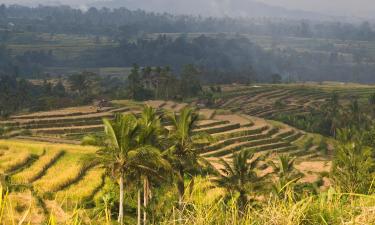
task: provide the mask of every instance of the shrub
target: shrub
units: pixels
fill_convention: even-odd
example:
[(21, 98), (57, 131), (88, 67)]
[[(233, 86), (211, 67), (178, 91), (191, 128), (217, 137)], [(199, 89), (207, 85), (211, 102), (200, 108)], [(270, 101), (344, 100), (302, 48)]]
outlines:
[(325, 139), (323, 138), (322, 137), (318, 146), (318, 150), (322, 152), (324, 155), (328, 155), (328, 145)]
[(305, 151), (308, 151), (312, 146), (313, 148), (314, 142), (313, 144), (314, 139), (311, 137), (305, 142), (303, 147)]

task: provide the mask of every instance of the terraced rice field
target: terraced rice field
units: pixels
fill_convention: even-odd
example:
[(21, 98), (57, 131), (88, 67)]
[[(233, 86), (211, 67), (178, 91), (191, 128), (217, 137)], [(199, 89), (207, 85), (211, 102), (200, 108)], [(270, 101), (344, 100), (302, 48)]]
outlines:
[[(95, 153), (96, 147), (86, 147), (75, 144), (65, 144), (69, 143), (79, 143), (79, 138), (86, 134), (99, 132), (103, 129), (101, 123), (102, 117), (112, 118), (115, 112), (124, 113), (140, 113), (141, 105), (125, 101), (117, 101), (116, 106), (107, 108), (99, 112), (88, 107), (83, 107), (87, 110), (67, 109), (19, 116), (13, 117), (6, 121), (0, 122), (17, 127), (30, 129), (32, 135), (25, 137), (19, 137), (15, 140), (0, 140), (0, 170), (10, 181), (14, 185), (19, 185), (31, 191), (33, 196), (42, 199), (45, 204), (45, 211), (49, 211), (51, 207), (59, 212), (64, 212), (57, 206), (68, 202), (72, 205), (77, 202), (90, 202), (100, 193), (105, 182), (104, 171), (94, 165), (85, 164), (82, 158)], [(313, 183), (320, 177), (319, 172), (303, 170), (305, 164), (312, 165), (317, 168), (330, 160), (319, 152), (316, 147), (319, 140), (315, 140), (315, 135), (305, 133), (287, 125), (273, 121), (238, 113), (222, 114), (213, 109), (201, 109), (199, 122), (195, 132), (203, 132), (211, 134), (214, 140), (211, 144), (203, 145), (197, 149), (203, 157), (207, 158), (215, 167), (219, 158), (221, 158), (230, 162), (233, 154), (243, 149), (250, 149), (260, 154), (269, 154), (269, 160), (273, 160), (280, 153), (287, 153), (293, 156), (297, 156), (301, 159), (297, 163), (303, 163), (301, 169), (306, 175), (306, 180)], [(171, 112), (179, 110), (187, 105), (173, 102), (149, 101), (145, 103), (156, 107), (161, 111), (167, 111)], [(266, 173), (270, 168), (259, 168), (259, 173)], [(305, 142), (313, 142), (309, 149), (304, 148)]]
[(365, 85), (331, 83), (327, 82), (320, 85), (307, 83), (305, 84), (283, 85), (258, 85), (250, 86), (232, 85), (222, 87), (223, 93), (218, 96), (216, 107), (253, 116), (271, 119), (277, 118), (280, 114), (291, 115), (295, 115), (308, 113), (323, 106), (332, 95), (333, 92), (337, 93), (340, 97), (342, 104), (347, 104), (353, 98), (357, 98), (363, 104), (368, 104), (368, 97), (375, 92), (373, 87)]
[[(301, 131), (288, 127), (276, 127), (269, 122), (263, 119), (242, 114), (235, 114), (223, 115), (212, 109), (200, 108), (201, 120), (195, 132), (204, 132), (212, 135), (217, 142), (199, 149), (204, 156), (209, 158), (222, 157), (228, 157), (235, 152), (245, 148), (259, 151), (290, 152), (295, 155), (300, 151), (293, 143), (305, 134)], [(115, 106), (104, 108), (100, 110), (89, 106), (73, 108), (15, 116), (6, 121), (1, 121), (2, 124), (30, 130), (32, 135), (27, 137), (19, 137), (23, 139), (65, 143), (78, 143), (83, 136), (92, 133), (100, 133), (102, 129), (102, 118), (112, 118), (115, 113), (139, 113), (143, 106), (127, 101), (115, 101)], [(269, 99), (278, 99), (283, 98), (287, 101), (292, 101), (285, 98), (291, 92), (301, 92), (297, 90), (275, 89), (272, 85), (252, 90), (244, 89), (227, 91), (225, 95), (241, 94), (221, 102), (221, 106), (230, 108), (235, 111), (231, 106), (236, 105), (240, 106), (239, 110), (246, 112), (246, 103), (259, 104), (255, 101), (265, 102)], [(55, 162), (60, 157), (67, 160), (75, 158), (61, 149), (59, 153), (49, 151), (40, 157), (37, 164), (31, 167), (29, 171), (13, 178), (17, 180), (21, 177), (26, 181), (32, 181), (42, 175), (47, 177), (50, 175), (46, 169), (50, 164)], [(149, 101), (145, 104), (155, 107), (160, 111), (178, 111), (188, 104), (169, 101)], [(78, 167), (68, 169), (72, 176), (71, 181), (81, 176), (85, 169)], [(55, 191), (70, 180), (57, 184), (50, 184), (50, 189), (40, 191)], [(15, 163), (15, 167), (19, 164), (25, 164), (32, 155), (24, 155), (21, 161)], [(256, 115), (263, 115), (277, 110), (271, 109), (267, 111), (258, 109)], [(45, 186), (42, 181), (37, 181), (36, 186)], [(295, 98), (295, 104), (301, 99)], [(74, 160), (70, 164), (75, 165)]]

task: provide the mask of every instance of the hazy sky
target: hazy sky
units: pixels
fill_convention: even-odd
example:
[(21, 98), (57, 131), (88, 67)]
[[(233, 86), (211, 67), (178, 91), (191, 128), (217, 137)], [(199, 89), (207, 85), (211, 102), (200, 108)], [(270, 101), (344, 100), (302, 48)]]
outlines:
[[(267, 4), (280, 6), (291, 9), (300, 9), (304, 10), (321, 12), (326, 13), (331, 13), (343, 15), (370, 16), (375, 13), (375, 0), (258, 0), (256, 1), (267, 3)], [(0, 0), (0, 3), (24, 3), (22, 4), (29, 3), (27, 4), (33, 3), (60, 2), (77, 6), (96, 1), (101, 1), (99, 0)], [(215, 1), (221, 3), (227, 4), (231, 2), (234, 4), (240, 1), (252, 1), (250, 0), (200, 0), (203, 1)], [(180, 2), (184, 2), (185, 5), (190, 0), (175, 0), (176, 3)], [(108, 0), (100, 0), (103, 1), (110, 1)], [(154, 0), (148, 0), (151, 2)]]
[(351, 14), (360, 15), (363, 13), (367, 13), (367, 14), (371, 13), (375, 14), (375, 0), (258, 0), (258, 1), (275, 5), (284, 6), (284, 7), (300, 9), (316, 11), (323, 12), (331, 12), (343, 14)]

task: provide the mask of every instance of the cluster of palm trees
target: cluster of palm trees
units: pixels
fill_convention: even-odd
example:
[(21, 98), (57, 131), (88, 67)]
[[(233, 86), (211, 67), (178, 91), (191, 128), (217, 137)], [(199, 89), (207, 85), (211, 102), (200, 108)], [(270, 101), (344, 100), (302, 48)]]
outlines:
[[(339, 93), (333, 92), (330, 97), (322, 107), (318, 108), (312, 109), (311, 113), (304, 115), (300, 115), (280, 114), (277, 119), (298, 128), (309, 132), (318, 133), (329, 136), (336, 137), (336, 130), (351, 127), (357, 129), (367, 129), (372, 125), (371, 117), (371, 113), (369, 115), (369, 110), (361, 106), (357, 98), (352, 97), (348, 103), (340, 99)], [(373, 100), (369, 100), (372, 109), (373, 107)], [(374, 100), (375, 102), (375, 95)]]
[[(146, 106), (140, 116), (129, 114), (117, 114), (113, 120), (104, 119), (104, 137), (99, 140), (94, 138), (85, 138), (85, 143), (99, 145), (100, 149), (92, 160), (106, 168), (110, 175), (118, 181), (120, 191), (118, 220), (119, 224), (124, 224), (124, 193), (127, 185), (135, 184), (138, 188), (137, 195), (137, 224), (147, 224), (147, 209), (152, 191), (152, 183), (157, 181), (167, 182), (171, 181), (177, 184), (178, 206), (181, 211), (184, 205), (183, 200), (185, 193), (185, 178), (188, 172), (201, 168), (206, 168), (214, 175), (212, 179), (216, 186), (224, 188), (230, 196), (235, 193), (239, 193), (238, 204), (240, 209), (244, 209), (250, 197), (249, 193), (253, 193), (260, 188), (264, 177), (259, 177), (255, 171), (260, 162), (265, 159), (264, 155), (256, 158), (253, 152), (245, 150), (233, 154), (233, 162), (230, 163), (224, 160), (220, 161), (222, 169), (214, 170), (210, 163), (199, 155), (199, 143), (213, 141), (209, 134), (199, 133), (194, 130), (197, 126), (198, 114), (194, 109), (187, 107), (164, 118), (157, 110)], [(281, 163), (279, 167), (275, 166), (275, 171), (280, 173), (286, 183), (291, 180), (290, 173), (293, 169), (293, 161), (289, 163), (289, 158), (283, 158), (286, 162)], [(168, 129), (162, 125), (162, 118), (168, 122)], [(143, 189), (143, 207), (142, 204), (142, 187)]]
[[(179, 207), (182, 207), (185, 190), (184, 176), (187, 171), (192, 168), (196, 168), (201, 163), (207, 163), (199, 156), (196, 146), (196, 140), (210, 137), (194, 132), (198, 119), (198, 115), (194, 109), (190, 108), (184, 108), (179, 113), (175, 113), (169, 116), (170, 128), (168, 129), (161, 124), (162, 116), (153, 108), (146, 106), (138, 119), (136, 115), (130, 114), (117, 114), (113, 120), (103, 119), (104, 127), (104, 137), (99, 139), (95, 138), (85, 138), (85, 144), (92, 144), (101, 146), (94, 159), (90, 159), (106, 168), (111, 174), (118, 181), (120, 189), (119, 210), (118, 223), (124, 224), (124, 192), (126, 184), (126, 180), (130, 180), (139, 184), (143, 183), (143, 207), (146, 208), (151, 194), (151, 183), (156, 179), (163, 180), (167, 180), (171, 177), (176, 179), (179, 196)], [(141, 190), (138, 188), (138, 224), (141, 224)], [(146, 223), (147, 219), (147, 214), (145, 209), (143, 216), (143, 222)]]

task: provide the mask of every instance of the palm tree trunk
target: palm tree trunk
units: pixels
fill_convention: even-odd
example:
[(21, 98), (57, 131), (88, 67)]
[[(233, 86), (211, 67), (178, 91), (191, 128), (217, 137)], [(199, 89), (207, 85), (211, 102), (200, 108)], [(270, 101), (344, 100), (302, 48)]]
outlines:
[(138, 218), (137, 219), (137, 225), (141, 225), (141, 191), (142, 190), (138, 189), (138, 194), (137, 199), (138, 197), (137, 213)]
[(180, 168), (179, 172), (180, 174), (180, 178), (178, 182), (179, 201), (179, 209), (182, 210), (183, 204), (183, 197), (185, 192), (184, 179), (184, 172), (183, 168)]
[(119, 182), (120, 188), (120, 193), (119, 208), (119, 212), (118, 221), (120, 225), (123, 225), (124, 221), (124, 210), (123, 206), (124, 202), (124, 181), (123, 174), (121, 174)]
[(146, 225), (147, 221), (147, 213), (146, 211), (148, 203), (149, 191), (149, 182), (147, 177), (144, 177), (144, 203), (143, 201), (144, 206), (144, 210), (143, 221), (144, 225)]
[(242, 191), (240, 191), (239, 202), (239, 210), (241, 213), (245, 213), (244, 212), (246, 205), (247, 197), (246, 199), (246, 194)]
[(182, 224), (182, 219), (183, 203), (183, 199), (185, 191), (184, 180), (184, 172), (183, 168), (180, 168), (179, 174), (180, 172), (180, 178), (177, 183), (178, 185), (179, 200), (178, 204), (179, 210), (179, 223)]

